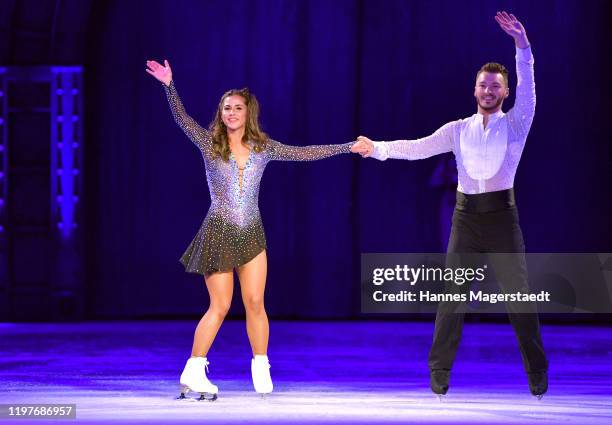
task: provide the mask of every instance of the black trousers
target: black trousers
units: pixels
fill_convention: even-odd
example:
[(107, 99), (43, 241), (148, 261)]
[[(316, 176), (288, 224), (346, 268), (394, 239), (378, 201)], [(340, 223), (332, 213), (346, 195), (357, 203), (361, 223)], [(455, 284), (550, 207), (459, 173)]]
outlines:
[[(528, 292), (527, 271), (524, 254), (525, 250), (513, 189), (472, 195), (457, 192), (457, 201), (452, 220), (452, 227), (447, 252), (447, 267), (463, 266), (476, 253), (508, 253), (503, 255), (488, 255), (488, 262), (493, 269), (503, 292)], [(517, 338), (524, 367), (527, 373), (547, 371), (548, 365), (542, 343), (538, 317), (535, 303), (529, 304), (506, 303), (506, 309)], [(461, 337), (464, 319), (461, 302), (440, 302), (437, 311), (433, 341), (428, 360), (429, 369), (451, 369), (454, 361)], [(468, 289), (468, 285), (459, 286), (451, 282), (446, 287), (447, 292), (459, 293)]]

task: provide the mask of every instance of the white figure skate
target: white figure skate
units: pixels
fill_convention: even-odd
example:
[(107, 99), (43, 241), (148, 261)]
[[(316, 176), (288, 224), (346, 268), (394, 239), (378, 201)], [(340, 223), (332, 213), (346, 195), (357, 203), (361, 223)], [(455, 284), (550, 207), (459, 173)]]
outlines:
[(200, 393), (200, 397), (198, 401), (206, 400), (209, 401), (213, 401), (217, 399), (218, 387), (212, 384), (208, 379), (206, 374), (208, 370), (208, 362), (206, 357), (193, 357), (188, 359), (185, 367), (180, 377), (180, 396), (176, 399), (187, 399), (186, 394), (190, 392)]
[(255, 355), (251, 362), (251, 368), (253, 383), (256, 392), (263, 397), (273, 391), (273, 385), (270, 373), (270, 364), (266, 355)]

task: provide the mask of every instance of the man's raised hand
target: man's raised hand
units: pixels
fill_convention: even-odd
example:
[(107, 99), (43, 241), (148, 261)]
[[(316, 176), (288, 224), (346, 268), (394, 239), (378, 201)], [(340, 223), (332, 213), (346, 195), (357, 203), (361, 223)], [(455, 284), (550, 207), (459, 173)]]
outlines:
[(529, 47), (529, 42), (527, 38), (526, 31), (524, 27), (518, 19), (512, 14), (511, 15), (504, 11), (496, 13), (495, 19), (502, 29), (503, 30), (514, 39), (516, 46), (522, 49)]

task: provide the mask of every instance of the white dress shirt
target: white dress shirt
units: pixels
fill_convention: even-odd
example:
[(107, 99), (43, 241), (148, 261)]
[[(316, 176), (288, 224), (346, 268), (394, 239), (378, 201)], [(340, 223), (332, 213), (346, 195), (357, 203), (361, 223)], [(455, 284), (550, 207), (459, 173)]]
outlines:
[(472, 194), (503, 190), (513, 187), (514, 179), (527, 136), (534, 117), (536, 100), (533, 64), (534, 60), (530, 47), (524, 49), (516, 48), (517, 87), (514, 106), (506, 113), (499, 111), (489, 116), (488, 125), (483, 127), (483, 114), (477, 113), (467, 118), (447, 123), (431, 135), (420, 139), (412, 140), (401, 140), (386, 142), (374, 142), (373, 158), (384, 160), (388, 158), (417, 160), (452, 151), (455, 155), (458, 171), (458, 190), (467, 194)]

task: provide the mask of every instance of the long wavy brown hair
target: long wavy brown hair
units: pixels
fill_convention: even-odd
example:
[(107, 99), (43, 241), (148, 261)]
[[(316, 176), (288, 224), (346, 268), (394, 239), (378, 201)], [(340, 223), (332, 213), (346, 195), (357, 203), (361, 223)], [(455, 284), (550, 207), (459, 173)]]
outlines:
[(220, 157), (227, 162), (231, 153), (227, 133), (227, 128), (222, 120), (222, 113), (224, 101), (227, 97), (236, 95), (240, 96), (244, 99), (247, 109), (245, 128), (244, 135), (242, 141), (246, 143), (249, 141), (253, 142), (253, 149), (257, 154), (264, 150), (268, 139), (268, 135), (262, 131), (259, 121), (259, 104), (254, 94), (250, 93), (247, 87), (242, 89), (233, 89), (224, 93), (220, 100), (218, 108), (214, 119), (209, 127), (212, 135), (213, 147), (213, 157)]

